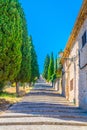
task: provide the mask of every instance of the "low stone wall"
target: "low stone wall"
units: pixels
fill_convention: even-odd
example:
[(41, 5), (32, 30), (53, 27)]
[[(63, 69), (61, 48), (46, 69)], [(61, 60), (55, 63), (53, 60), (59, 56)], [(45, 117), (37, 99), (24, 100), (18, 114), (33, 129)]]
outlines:
[(62, 93), (62, 79), (61, 78), (57, 78), (54, 82), (54, 89), (60, 93), (61, 95)]

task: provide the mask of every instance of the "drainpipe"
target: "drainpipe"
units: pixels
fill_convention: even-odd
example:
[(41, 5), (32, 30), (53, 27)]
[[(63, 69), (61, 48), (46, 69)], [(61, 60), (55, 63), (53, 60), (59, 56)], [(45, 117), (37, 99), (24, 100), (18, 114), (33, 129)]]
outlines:
[(73, 62), (74, 62), (74, 96), (73, 103), (76, 104), (76, 69), (75, 58)]
[(80, 50), (79, 53), (79, 67), (81, 70), (80, 61)]

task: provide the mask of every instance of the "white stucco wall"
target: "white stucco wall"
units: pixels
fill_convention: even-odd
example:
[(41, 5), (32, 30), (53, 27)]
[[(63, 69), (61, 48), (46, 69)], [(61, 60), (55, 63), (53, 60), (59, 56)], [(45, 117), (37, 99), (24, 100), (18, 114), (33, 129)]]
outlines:
[(70, 102), (74, 102), (74, 99), (76, 104), (78, 107), (78, 93), (79, 95), (78, 86), (78, 81), (79, 73), (79, 69), (78, 62), (79, 64), (78, 50), (78, 44), (79, 44), (77, 39), (73, 46), (69, 56), (70, 58), (75, 57), (74, 61), (70, 63), (72, 64), (70, 65), (69, 69), (69, 73), (70, 71), (69, 78), (69, 85), (70, 87), (70, 82), (73, 78), (73, 90), (71, 91), (69, 87), (69, 100)]
[(82, 37), (85, 31), (86, 31), (86, 36), (87, 34), (87, 19), (86, 19), (82, 27), (78, 36), (79, 42), (80, 57), (80, 65), (79, 74), (80, 72), (79, 79), (79, 103), (80, 107), (81, 107), (87, 110), (87, 66), (85, 66), (87, 63), (87, 42), (83, 48), (82, 47)]
[[(84, 23), (81, 28), (74, 44), (73, 45), (69, 55), (69, 58), (76, 57), (75, 61), (74, 59), (75, 62), (71, 62), (70, 60), (66, 66), (66, 60), (63, 66), (63, 68), (65, 72), (65, 74), (63, 76), (63, 91), (65, 91), (65, 92), (62, 93), (66, 93), (66, 87), (68, 86), (68, 91), (69, 93), (68, 98), (70, 102), (73, 102), (73, 100), (75, 97), (76, 105), (81, 107), (82, 108), (87, 110), (87, 64), (86, 66), (87, 62), (87, 42), (83, 48), (82, 47), (82, 37), (85, 31), (86, 31), (86, 36), (87, 34), (87, 18), (84, 22)], [(74, 83), (73, 81), (73, 89), (71, 92), (70, 87), (70, 82), (73, 78)], [(80, 65), (79, 62), (79, 56), (80, 58)], [(80, 51), (80, 56), (79, 54)], [(68, 77), (68, 81), (67, 79)], [(66, 94), (65, 95), (66, 97)]]

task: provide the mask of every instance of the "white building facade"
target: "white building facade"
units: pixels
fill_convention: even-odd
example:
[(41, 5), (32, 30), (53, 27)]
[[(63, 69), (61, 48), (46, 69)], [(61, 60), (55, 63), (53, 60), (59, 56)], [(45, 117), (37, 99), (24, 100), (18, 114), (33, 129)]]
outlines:
[(87, 0), (84, 0), (83, 4), (78, 17), (74, 27), (72, 31), (71, 35), (64, 51), (64, 52), (63, 56), (61, 60), (63, 65), (62, 85), (62, 93), (66, 98), (68, 100), (76, 104), (76, 106), (78, 106), (82, 108), (87, 110)]

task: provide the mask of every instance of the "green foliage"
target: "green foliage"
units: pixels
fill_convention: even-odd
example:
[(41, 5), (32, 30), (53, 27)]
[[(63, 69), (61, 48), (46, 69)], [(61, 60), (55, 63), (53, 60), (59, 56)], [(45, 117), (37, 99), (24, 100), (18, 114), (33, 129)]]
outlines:
[(48, 77), (48, 71), (50, 60), (50, 56), (48, 54), (45, 59), (44, 66), (43, 76), (47, 81)]
[(58, 67), (57, 65), (57, 70), (56, 74), (59, 79), (62, 75), (62, 65), (60, 59), (61, 58), (57, 59)]
[(56, 78), (57, 78), (56, 73), (52, 75), (50, 79), (52, 83)]
[(18, 0), (1, 0), (0, 3), (0, 87), (3, 88), (3, 85), (2, 80), (3, 82), (7, 81), (16, 82), (16, 88), (17, 86), (17, 82), (20, 81), (23, 83), (26, 82), (35, 82), (36, 78), (39, 78), (39, 68), (37, 60), (37, 57), (35, 49), (33, 45), (32, 39), (30, 36), (28, 39), (28, 34), (26, 20), (24, 12)]
[(14, 98), (16, 97), (16, 94), (14, 93), (2, 92), (0, 92), (0, 97), (5, 98), (9, 98), (7, 97)]
[(34, 82), (37, 76), (38, 79), (39, 77), (39, 66), (38, 65), (36, 52), (33, 44), (32, 38), (30, 35), (29, 40), (29, 47), (30, 45), (29, 50), (29, 83)]
[(57, 73), (58, 65), (58, 60), (56, 56), (55, 63), (55, 67), (54, 65), (55, 71), (55, 73)]
[(48, 80), (50, 80), (52, 75), (54, 74), (54, 58), (53, 53), (51, 53), (50, 62), (48, 70)]
[(31, 35), (29, 38), (28, 36), (27, 25), (25, 15), (23, 10), (20, 6), (19, 8), (22, 21), (22, 28), (23, 32), (22, 37), (22, 46), (21, 50), (22, 54), (22, 59), (20, 72), (17, 78), (17, 80), (23, 82), (23, 83), (26, 82), (30, 82), (28, 83), (35, 82), (35, 79), (36, 77), (39, 78), (39, 69), (37, 59), (37, 57), (34, 47), (32, 40), (32, 39)]
[(0, 82), (0, 92), (2, 92), (4, 88), (4, 82), (2, 82), (4, 81)]
[(11, 81), (15, 79), (20, 70), (20, 67), (22, 59), (21, 51), (22, 39), (22, 27), (21, 23), (22, 23), (20, 14), (18, 9), (19, 5), (19, 2), (16, 0), (1, 0), (0, 3), (0, 81), (6, 81), (11, 80)]
[(22, 48), (21, 46), (22, 59), (20, 71), (16, 79), (16, 81), (27, 82), (29, 81), (29, 47), (30, 49), (28, 37), (27, 25), (24, 12), (22, 8), (20, 7), (19, 6), (20, 10), (20, 13), (22, 21), (22, 31), (23, 29), (22, 38)]

